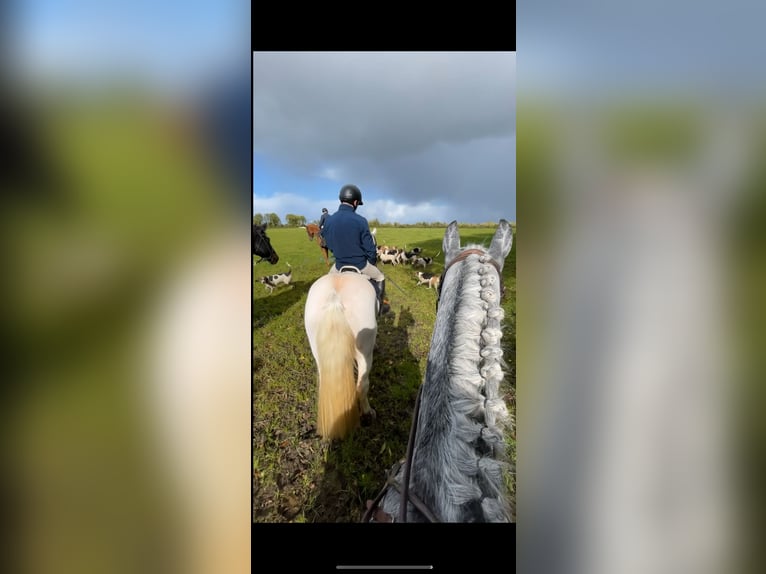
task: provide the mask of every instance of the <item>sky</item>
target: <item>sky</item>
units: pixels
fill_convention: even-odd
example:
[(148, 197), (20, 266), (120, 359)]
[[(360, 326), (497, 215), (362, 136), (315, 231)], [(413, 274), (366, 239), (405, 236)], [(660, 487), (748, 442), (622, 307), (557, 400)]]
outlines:
[(17, 0), (9, 11), (13, 21), (11, 49), (14, 63), (30, 79), (37, 81), (63, 81), (82, 86), (129, 82), (154, 93), (164, 92), (177, 99), (190, 91), (197, 92), (221, 76), (236, 71), (248, 74), (248, 53), (241, 48), (249, 43), (250, 6), (245, 0), (161, 0), (113, 0), (106, 2), (95, 0)]
[(344, 184), (354, 184), (362, 190), (364, 204), (357, 211), (366, 218), (385, 222), (409, 223), (456, 220), (462, 223), (496, 222), (500, 219), (516, 220), (516, 52), (257, 52), (253, 53), (253, 213), (276, 213), (284, 223), (286, 214), (304, 215), (309, 222), (318, 219), (324, 206), (333, 214), (338, 205), (338, 192)]
[(766, 49), (762, 24), (766, 15), (766, 4), (737, 0), (725, 3), (702, 0), (679, 0), (672, 2), (649, 0), (638, 3), (611, 3), (595, 0), (567, 3), (556, 0), (517, 2), (517, 46), (520, 53), (520, 85), (522, 90), (536, 89), (564, 99), (577, 95), (613, 97), (616, 92), (633, 97), (651, 98), (674, 92), (689, 98), (704, 95), (729, 99), (747, 95), (756, 88), (761, 95), (766, 78), (762, 72)]

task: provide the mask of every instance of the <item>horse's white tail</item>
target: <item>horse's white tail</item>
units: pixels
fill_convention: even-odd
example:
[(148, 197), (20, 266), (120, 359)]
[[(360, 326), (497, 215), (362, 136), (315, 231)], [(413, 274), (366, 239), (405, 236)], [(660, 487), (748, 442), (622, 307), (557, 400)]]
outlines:
[(319, 324), (317, 332), (317, 345), (319, 380), (317, 433), (324, 438), (343, 438), (359, 424), (359, 413), (357, 405), (356, 383), (354, 371), (355, 357), (355, 338), (346, 320), (342, 304), (337, 294), (333, 293), (332, 299), (328, 304), (325, 317)]

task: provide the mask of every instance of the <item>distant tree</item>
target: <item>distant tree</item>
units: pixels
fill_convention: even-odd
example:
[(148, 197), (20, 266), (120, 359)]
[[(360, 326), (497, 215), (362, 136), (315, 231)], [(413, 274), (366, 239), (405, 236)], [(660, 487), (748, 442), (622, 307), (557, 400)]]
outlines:
[(264, 216), (260, 213), (256, 213), (253, 217), (253, 225), (260, 225), (262, 224), (264, 220)]
[(287, 214), (286, 217), (286, 224), (291, 227), (298, 227), (302, 225), (305, 226), (306, 224), (306, 217), (301, 215)]
[(368, 221), (369, 226), (371, 229), (376, 227), (380, 227), (381, 225), (380, 221), (376, 218), (375, 218)]
[(279, 216), (275, 213), (268, 213), (264, 216), (270, 227), (278, 227), (282, 225)]

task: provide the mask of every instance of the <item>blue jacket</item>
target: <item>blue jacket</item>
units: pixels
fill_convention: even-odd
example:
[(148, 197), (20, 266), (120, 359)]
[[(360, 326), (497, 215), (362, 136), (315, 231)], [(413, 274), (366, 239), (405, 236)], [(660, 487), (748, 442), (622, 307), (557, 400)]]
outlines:
[(326, 220), (329, 216), (329, 213), (322, 213), (321, 217), (319, 221), (319, 225), (320, 229), (323, 229), (324, 223), (325, 225)]
[(326, 219), (322, 233), (328, 247), (333, 253), (336, 259), (335, 264), (337, 269), (345, 265), (352, 265), (361, 270), (369, 263), (375, 266), (377, 259), (376, 248), (366, 219), (360, 215), (356, 214), (352, 206), (341, 203), (339, 210)]

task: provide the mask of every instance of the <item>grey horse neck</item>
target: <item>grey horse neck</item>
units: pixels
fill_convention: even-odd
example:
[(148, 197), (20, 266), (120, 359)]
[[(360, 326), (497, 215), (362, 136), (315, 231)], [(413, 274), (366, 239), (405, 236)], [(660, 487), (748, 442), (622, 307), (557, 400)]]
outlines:
[[(409, 489), (443, 522), (507, 522), (510, 515), (503, 476), (504, 439), (503, 430), (509, 416), (499, 388), (504, 375), (501, 345), (503, 310), (500, 306), (501, 283), (496, 264), (485, 254), (474, 251), (448, 268), (445, 274), (421, 397)], [(399, 493), (389, 489), (382, 501), (383, 510), (393, 516), (399, 516)], [(407, 521), (424, 521), (425, 517), (415, 508), (408, 506)]]

